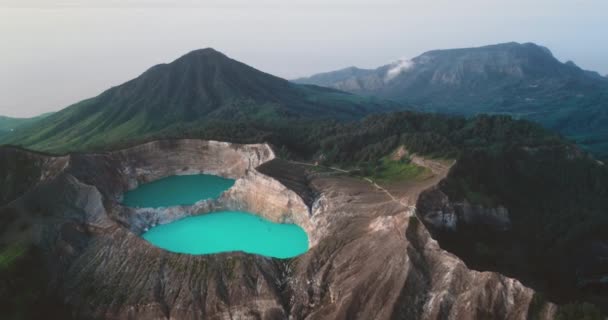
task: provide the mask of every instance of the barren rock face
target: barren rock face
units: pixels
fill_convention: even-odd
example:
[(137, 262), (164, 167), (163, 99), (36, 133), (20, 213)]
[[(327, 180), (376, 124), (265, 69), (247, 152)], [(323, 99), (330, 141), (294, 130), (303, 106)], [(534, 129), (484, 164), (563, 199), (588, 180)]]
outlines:
[(312, 233), (312, 227), (310, 222), (309, 209), (300, 197), (293, 191), (287, 188), (278, 181), (255, 170), (251, 170), (242, 178), (237, 180), (234, 186), (230, 189), (217, 201), (221, 207), (234, 210), (242, 210), (257, 213), (267, 219), (275, 222), (288, 223), (295, 223), (299, 225), (309, 233)]
[[(104, 154), (71, 155), (68, 166), (51, 175), (39, 176), (28, 191), (0, 209), (18, 211), (32, 217), (37, 226), (27, 233), (28, 240), (46, 253), (44, 266), (53, 276), (48, 285), (49, 294), (61, 297), (77, 318), (137, 319), (519, 319), (526, 319), (531, 312), (543, 319), (550, 319), (554, 311), (551, 304), (537, 303), (531, 308), (534, 292), (517, 281), (495, 273), (470, 271), (461, 260), (441, 249), (414, 213), (421, 186), (392, 186), (385, 189), (364, 180), (338, 175), (313, 175), (302, 166), (274, 160), (274, 152), (266, 145), (242, 145), (194, 140), (153, 142), (133, 148)], [(197, 256), (167, 252), (155, 247), (138, 236), (145, 228), (155, 224), (166, 223), (188, 215), (201, 214), (220, 209), (246, 210), (278, 222), (295, 222), (309, 233), (310, 251), (291, 260), (281, 260), (237, 252)], [(119, 204), (122, 193), (138, 184), (171, 175), (193, 173), (209, 173), (237, 179), (235, 185), (218, 199), (201, 201), (195, 205), (158, 210), (125, 208)], [(440, 173), (435, 178), (424, 182), (424, 189), (442, 178)], [(47, 157), (47, 164), (59, 159)]]
[(147, 182), (171, 175), (204, 173), (233, 178), (238, 178), (244, 176), (246, 172), (275, 157), (273, 151), (266, 145), (236, 145), (224, 142), (195, 140), (176, 140), (156, 141), (112, 153), (112, 155), (124, 160), (124, 169), (130, 173), (134, 173), (138, 182)]
[[(291, 313), (302, 315), (309, 319), (527, 319), (534, 292), (517, 281), (496, 273), (472, 271), (458, 258), (442, 250), (410, 208), (400, 202), (392, 200), (385, 193), (362, 181), (349, 178), (323, 178), (312, 182), (325, 196), (318, 210), (314, 212), (313, 219), (326, 228), (326, 233), (308, 253), (295, 259), (292, 265), (294, 269), (290, 283), (295, 302), (291, 307)], [(536, 312), (542, 318), (552, 318), (553, 305), (543, 304)]]
[(480, 205), (472, 205), (466, 201), (455, 203), (450, 201), (447, 196), (442, 191), (437, 188), (431, 188), (420, 195), (418, 205), (419, 211), (419, 215), (427, 225), (436, 230), (442, 230), (457, 231), (459, 225), (478, 225), (496, 231), (505, 231), (511, 228), (511, 222), (508, 211), (505, 207), (499, 206), (495, 208), (486, 208)]

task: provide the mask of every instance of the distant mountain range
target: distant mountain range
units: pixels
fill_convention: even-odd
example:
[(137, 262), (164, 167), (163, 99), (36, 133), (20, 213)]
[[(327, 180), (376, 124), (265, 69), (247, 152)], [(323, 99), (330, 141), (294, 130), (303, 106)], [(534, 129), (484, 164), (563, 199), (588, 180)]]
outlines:
[(291, 82), (257, 70), (210, 48), (193, 51), (168, 64), (154, 66), (135, 79), (109, 89), (96, 97), (79, 102), (47, 117), (33, 121), (22, 121), (18, 130), (9, 130), (18, 120), (5, 121), (9, 126), (0, 121), (0, 144), (14, 144), (45, 151), (63, 151), (111, 145), (126, 140), (198, 130), (211, 121), (241, 122), (280, 121), (299, 119), (322, 119), (345, 120), (357, 119), (372, 113), (403, 109), (408, 105), (417, 110), (461, 115), (490, 114), (504, 114), (537, 122), (570, 138), (602, 158), (608, 157), (608, 79), (594, 72), (583, 70), (571, 62), (562, 63), (555, 58), (547, 48), (530, 43), (506, 43), (475, 48), (430, 51), (410, 60), (403, 60), (374, 69), (351, 68), (316, 75)]
[(396, 109), (397, 104), (379, 101), (372, 98), (364, 98), (336, 90), (310, 85), (299, 85), (257, 70), (230, 58), (215, 50), (209, 48), (190, 52), (171, 63), (154, 66), (135, 79), (108, 90), (98, 96), (72, 105), (30, 126), (0, 137), (0, 143), (15, 144), (39, 150), (62, 151), (86, 147), (107, 145), (127, 139), (138, 138), (186, 126), (195, 127), (206, 121), (217, 119), (230, 121), (241, 120), (316, 119), (355, 119), (374, 112), (382, 112)]
[(378, 97), (412, 105), (420, 110), (465, 115), (472, 115), (481, 113), (494, 114), (505, 114), (538, 122), (569, 137), (598, 154), (608, 155), (608, 79), (595, 72), (583, 70), (570, 61), (563, 63), (556, 59), (547, 48), (531, 43), (506, 43), (474, 48), (429, 51), (410, 60), (403, 60), (374, 69), (361, 69), (353, 67), (294, 80), (295, 83), (320, 85), (361, 95)]

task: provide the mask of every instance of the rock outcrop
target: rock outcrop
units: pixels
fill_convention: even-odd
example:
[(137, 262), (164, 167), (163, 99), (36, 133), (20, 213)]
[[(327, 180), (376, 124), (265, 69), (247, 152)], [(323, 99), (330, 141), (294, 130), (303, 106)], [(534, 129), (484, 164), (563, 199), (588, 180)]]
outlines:
[(436, 230), (442, 230), (457, 231), (459, 225), (473, 225), (483, 227), (495, 231), (505, 231), (510, 229), (511, 223), (508, 210), (502, 206), (498, 206), (494, 208), (487, 208), (481, 205), (475, 205), (471, 204), (465, 200), (461, 202), (451, 202), (448, 197), (438, 188), (432, 188), (420, 195), (419, 208), (421, 213), (421, 217), (424, 221), (426, 225), (431, 227)]
[(32, 188), (40, 181), (51, 179), (59, 172), (64, 169), (67, 164), (68, 157), (53, 157), (43, 154), (12, 147), (5, 147), (0, 149), (0, 205), (6, 204), (20, 196), (28, 190)]
[[(154, 142), (132, 148), (104, 154), (80, 154), (57, 158), (44, 156), (53, 174), (38, 175), (16, 199), (4, 203), (0, 212), (15, 211), (28, 218), (33, 225), (20, 235), (44, 253), (44, 267), (50, 271), (48, 294), (61, 298), (76, 318), (141, 319), (515, 319), (526, 319), (532, 315), (540, 319), (551, 319), (555, 306), (534, 298), (535, 292), (519, 282), (496, 273), (472, 271), (457, 257), (441, 249), (415, 214), (420, 185), (382, 186), (341, 174), (317, 176), (301, 165), (273, 160), (275, 155), (267, 145), (240, 145), (209, 141), (177, 140)], [(309, 233), (310, 248), (307, 253), (287, 261), (237, 252), (198, 256), (172, 253), (156, 248), (139, 236), (144, 229), (158, 223), (166, 223), (187, 215), (200, 214), (221, 209), (247, 210), (279, 222), (296, 222)], [(127, 208), (120, 205), (121, 193), (140, 184), (172, 174), (210, 173), (237, 179), (234, 186), (217, 199), (200, 202), (194, 205), (157, 210)], [(0, 233), (0, 241), (10, 242), (20, 230), (14, 221)], [(421, 184), (426, 188), (436, 183), (443, 175), (439, 174)]]

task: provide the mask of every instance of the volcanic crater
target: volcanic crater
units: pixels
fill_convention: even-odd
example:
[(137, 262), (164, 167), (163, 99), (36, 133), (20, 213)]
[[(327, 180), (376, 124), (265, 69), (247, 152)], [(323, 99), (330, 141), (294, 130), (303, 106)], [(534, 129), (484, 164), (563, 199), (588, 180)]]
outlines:
[[(4, 176), (8, 192), (3, 196), (0, 208), (4, 217), (10, 211), (17, 215), (3, 227), (12, 231), (2, 233), (1, 243), (19, 240), (42, 250), (43, 262), (39, 267), (49, 272), (47, 293), (59, 298), (76, 318), (139, 319), (434, 319), (525, 319), (533, 309), (540, 319), (550, 319), (556, 310), (553, 304), (534, 301), (535, 292), (518, 281), (496, 273), (471, 271), (459, 258), (441, 249), (423, 224), (427, 212), (416, 212), (418, 204), (420, 192), (435, 188), (451, 167), (423, 159), (415, 159), (422, 165), (428, 165), (433, 174), (423, 181), (383, 186), (335, 169), (315, 170), (314, 165), (279, 160), (268, 144), (243, 145), (224, 142), (185, 139), (155, 141), (113, 152), (53, 156), (12, 148), (0, 148), (3, 160), (29, 169), (19, 183)], [(309, 251), (292, 259), (279, 259), (239, 252), (200, 255), (178, 254), (158, 248), (141, 238), (142, 233), (159, 224), (166, 224), (181, 218), (224, 210), (247, 211), (274, 222), (297, 224), (308, 233)], [(121, 204), (124, 193), (142, 184), (170, 176), (202, 173), (235, 179), (234, 185), (217, 198), (200, 201), (192, 205), (157, 208), (131, 208)], [(15, 227), (25, 223), (32, 225), (26, 229)]]

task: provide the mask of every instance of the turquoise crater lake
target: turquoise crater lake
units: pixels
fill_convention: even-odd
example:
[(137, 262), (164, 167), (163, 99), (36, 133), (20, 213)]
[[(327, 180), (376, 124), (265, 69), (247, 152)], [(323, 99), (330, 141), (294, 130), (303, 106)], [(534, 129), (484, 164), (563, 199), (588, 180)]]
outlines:
[(183, 205), (192, 205), (198, 201), (208, 199), (213, 199), (218, 197), (225, 191), (234, 185), (235, 180), (207, 174), (198, 174), (196, 175), (186, 175), (172, 176), (154, 181), (150, 183), (143, 184), (136, 188), (125, 193), (122, 201), (123, 205), (131, 207), (152, 208), (165, 207)]
[(294, 224), (281, 224), (272, 222), (250, 213), (234, 211), (224, 211), (189, 217), (168, 224), (156, 226), (143, 234), (143, 238), (160, 248), (173, 252), (192, 254), (209, 254), (225, 252), (240, 251), (278, 258), (289, 258), (297, 256), (306, 252), (308, 248), (308, 236), (302, 228)]
[[(283, 224), (275, 223), (247, 212), (231, 211), (223, 211), (184, 218), (167, 224), (154, 227), (141, 236), (157, 247), (173, 252), (191, 254), (209, 254), (238, 251), (278, 258), (289, 258), (302, 254), (308, 250), (308, 236), (302, 228), (294, 224)], [(192, 175), (172, 176), (142, 185), (135, 189), (124, 193), (123, 204), (130, 207), (154, 208), (193, 204), (203, 199), (214, 199), (234, 185), (234, 180), (212, 175)]]

